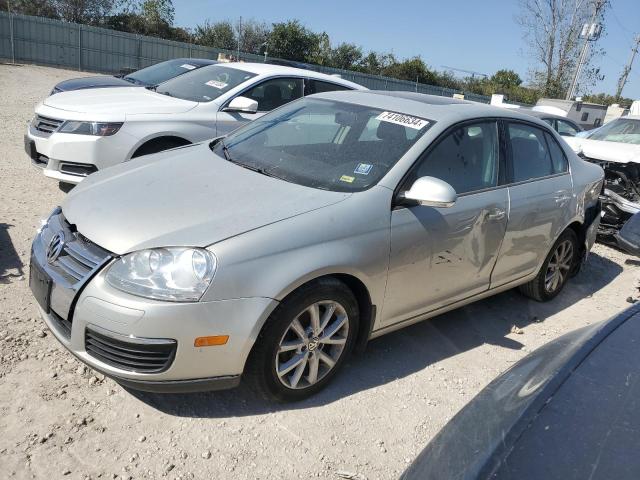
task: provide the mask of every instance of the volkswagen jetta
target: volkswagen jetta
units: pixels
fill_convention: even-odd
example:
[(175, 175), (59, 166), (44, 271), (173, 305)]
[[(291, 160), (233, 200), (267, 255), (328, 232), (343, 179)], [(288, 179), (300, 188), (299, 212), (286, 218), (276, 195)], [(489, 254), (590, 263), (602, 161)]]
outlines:
[(59, 341), (82, 361), (122, 383), (139, 389), (162, 391), (232, 388), (246, 375), (267, 396), (293, 401), (315, 393), (332, 379), (354, 347), (362, 347), (369, 339), (516, 286), (540, 302), (554, 298), (578, 269), (593, 243), (599, 219), (598, 195), (604, 178), (601, 168), (579, 158), (547, 124), (533, 117), (465, 101), (403, 92), (328, 92), (292, 102), (224, 137), (135, 160), (89, 177), (52, 213), (33, 241), (30, 283), (44, 319)]

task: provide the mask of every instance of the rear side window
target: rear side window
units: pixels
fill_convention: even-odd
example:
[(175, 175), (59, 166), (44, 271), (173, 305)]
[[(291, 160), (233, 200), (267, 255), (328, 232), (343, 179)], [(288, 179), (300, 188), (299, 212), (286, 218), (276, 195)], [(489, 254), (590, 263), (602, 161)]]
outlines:
[(350, 90), (350, 88), (340, 85), (328, 82), (321, 81), (313, 79), (306, 79), (305, 81), (304, 96), (325, 92), (336, 91)]
[(431, 176), (447, 182), (460, 194), (476, 191), (497, 186), (498, 178), (499, 149), (498, 144), (497, 123), (493, 121), (463, 125), (455, 129), (440, 141), (424, 158), (420, 159), (417, 167), (411, 175), (410, 182), (422, 176)]
[(513, 182), (519, 182), (547, 176), (554, 174), (554, 169), (545, 137), (545, 132), (541, 129), (529, 125), (523, 124), (510, 123), (508, 126), (508, 133), (511, 149), (512, 168), (513, 176)]
[(553, 173), (557, 174), (564, 173), (568, 171), (568, 162), (566, 157), (563, 151), (551, 134), (545, 132), (545, 137), (547, 141), (552, 162)]

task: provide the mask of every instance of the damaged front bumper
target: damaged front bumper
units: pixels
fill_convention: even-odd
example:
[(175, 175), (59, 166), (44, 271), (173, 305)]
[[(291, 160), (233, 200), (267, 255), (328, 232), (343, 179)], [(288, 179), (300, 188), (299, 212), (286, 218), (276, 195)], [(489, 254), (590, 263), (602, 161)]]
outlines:
[(620, 163), (605, 161), (584, 157), (585, 160), (595, 163), (602, 167), (605, 173), (604, 185), (600, 198), (602, 208), (601, 217), (597, 238), (600, 242), (621, 248), (635, 255), (640, 256), (640, 216), (636, 215), (640, 212), (640, 164), (634, 162)]

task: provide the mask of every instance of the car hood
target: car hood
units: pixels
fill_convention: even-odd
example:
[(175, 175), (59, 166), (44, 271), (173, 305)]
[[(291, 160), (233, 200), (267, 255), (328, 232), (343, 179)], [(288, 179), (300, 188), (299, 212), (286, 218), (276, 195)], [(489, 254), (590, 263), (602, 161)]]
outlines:
[(576, 153), (581, 154), (589, 158), (608, 162), (623, 163), (635, 162), (640, 163), (640, 145), (636, 145), (617, 142), (595, 140), (591, 140), (587, 138), (565, 137), (566, 141)]
[(46, 98), (43, 102), (44, 106), (55, 109), (84, 114), (107, 115), (122, 114), (126, 115), (139, 114), (166, 114), (187, 112), (195, 107), (199, 103), (171, 97), (153, 92), (145, 88), (135, 87), (125, 88), (108, 88), (79, 90), (59, 93)]
[(56, 89), (62, 91), (68, 91), (91, 88), (118, 87), (131, 87), (133, 84), (121, 78), (111, 76), (93, 76), (91, 77), (75, 78), (63, 81), (59, 83), (55, 86)]
[(207, 246), (254, 229), (333, 204), (346, 198), (351, 194), (326, 191), (305, 187), (260, 174), (227, 161), (212, 152), (206, 143), (184, 147), (139, 158), (94, 174), (73, 189), (62, 204), (63, 215), (84, 236), (111, 252), (122, 254), (141, 249), (168, 246)]

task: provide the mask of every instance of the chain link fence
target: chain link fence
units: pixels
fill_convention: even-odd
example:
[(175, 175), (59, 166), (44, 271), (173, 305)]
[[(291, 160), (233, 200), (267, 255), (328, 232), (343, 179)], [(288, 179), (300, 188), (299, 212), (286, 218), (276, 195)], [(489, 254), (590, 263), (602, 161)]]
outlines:
[[(238, 52), (145, 36), (51, 19), (0, 12), (0, 58), (14, 62), (56, 66), (105, 73), (120, 73), (139, 69), (164, 60), (185, 57), (217, 59), (238, 57)], [(489, 104), (490, 97), (465, 92), (458, 90), (358, 72), (317, 65), (307, 65), (307, 68), (320, 72), (340, 76), (374, 90), (402, 90), (449, 97), (463, 93), (466, 99)], [(240, 61), (265, 62), (264, 56), (239, 52)]]

